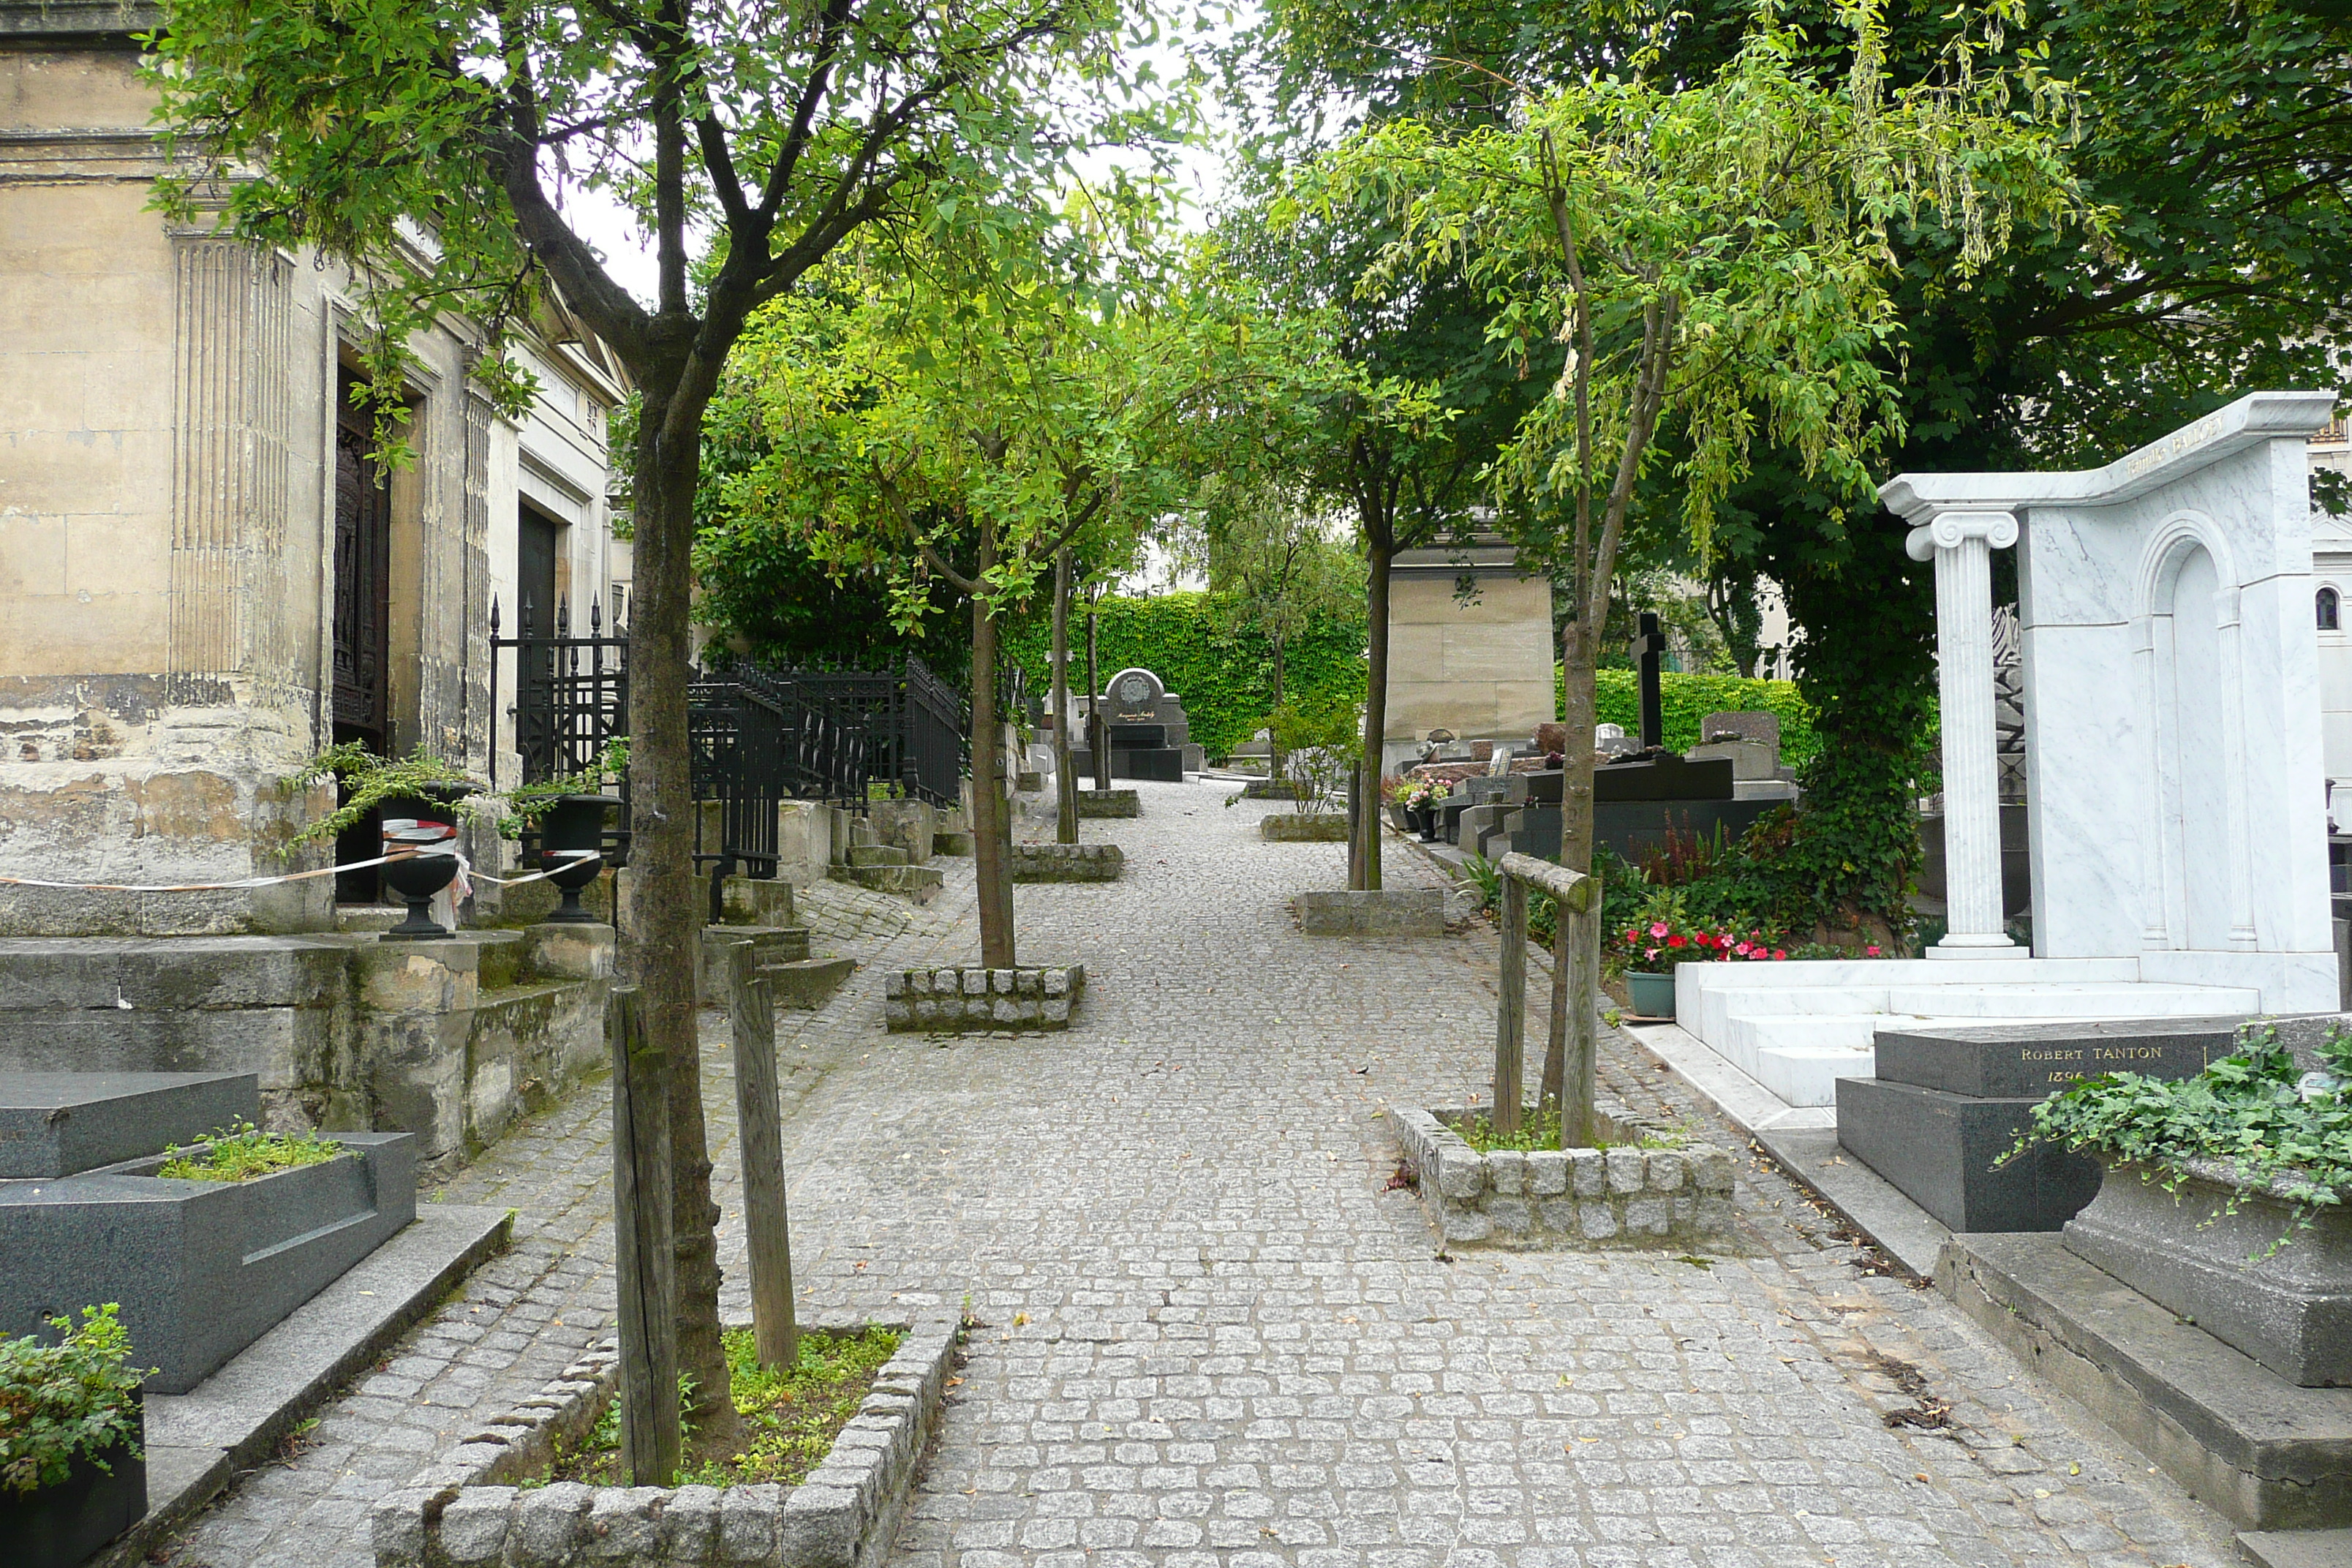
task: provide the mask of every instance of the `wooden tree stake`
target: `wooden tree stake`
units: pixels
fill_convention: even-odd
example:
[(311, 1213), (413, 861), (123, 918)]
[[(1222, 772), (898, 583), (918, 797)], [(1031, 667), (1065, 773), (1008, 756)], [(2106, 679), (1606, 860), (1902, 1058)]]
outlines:
[(644, 1017), (644, 997), (635, 985), (614, 987), (607, 1010), (607, 1031), (614, 1056), (612, 1130), (619, 1340), (619, 1391), (623, 1465), (635, 1486), (671, 1486), (683, 1459), (678, 1392), (677, 1312), (672, 1224), (672, 1181), (667, 1093), (667, 1057), (650, 1038)]
[(734, 943), (729, 954), (730, 1001), (739, 1122), (739, 1154), (743, 1193), (755, 1338), (761, 1366), (772, 1370), (796, 1368), (799, 1359), (789, 1237), (786, 1185), (782, 1163), (773, 1005), (768, 983), (757, 974), (753, 943)]
[(1516, 877), (1506, 876), (1500, 879), (1502, 944), (1492, 1104), (1492, 1125), (1498, 1135), (1514, 1136), (1520, 1131), (1526, 998), (1525, 966), (1528, 919), (1527, 886)]

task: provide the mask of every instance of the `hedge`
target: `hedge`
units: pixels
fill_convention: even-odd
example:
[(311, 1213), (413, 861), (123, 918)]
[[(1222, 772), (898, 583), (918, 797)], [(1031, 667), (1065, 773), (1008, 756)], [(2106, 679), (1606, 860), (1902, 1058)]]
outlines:
[[(1208, 594), (1190, 591), (1138, 598), (1108, 596), (1100, 602), (1097, 648), (1099, 673), (1104, 680), (1129, 666), (1150, 669), (1183, 701), (1192, 740), (1211, 759), (1223, 756), (1265, 725), (1273, 707), (1271, 644), (1257, 631), (1225, 631)], [(1360, 615), (1325, 621), (1287, 643), (1285, 657), (1286, 689), (1290, 699), (1309, 707), (1333, 701), (1361, 703), (1365, 689), (1365, 626)], [(1042, 614), (1007, 629), (1004, 647), (1041, 689), (1050, 678), (1050, 623)], [(1070, 629), (1073, 690), (1084, 689), (1084, 620), (1074, 613)]]
[[(1707, 712), (1763, 710), (1777, 713), (1781, 722), (1780, 763), (1800, 767), (1820, 749), (1811, 710), (1803, 701), (1794, 682), (1745, 679), (1732, 676), (1662, 672), (1660, 677), (1663, 742), (1677, 752), (1700, 742), (1700, 721)], [(1596, 707), (1598, 721), (1618, 723), (1633, 737), (1640, 734), (1638, 672), (1623, 668), (1603, 668), (1596, 671)], [(1556, 699), (1563, 693), (1564, 675), (1555, 667)]]

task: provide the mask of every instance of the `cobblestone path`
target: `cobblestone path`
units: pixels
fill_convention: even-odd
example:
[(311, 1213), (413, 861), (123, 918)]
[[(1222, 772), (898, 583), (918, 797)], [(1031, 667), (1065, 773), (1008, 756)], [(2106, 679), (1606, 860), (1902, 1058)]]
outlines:
[[(1397, 1159), (1383, 1108), (1482, 1099), (1493, 1024), (1496, 935), (1484, 922), (1437, 942), (1307, 940), (1283, 909), (1289, 892), (1339, 884), (1340, 847), (1261, 843), (1256, 803), (1224, 808), (1225, 785), (1145, 785), (1142, 819), (1084, 825), (1129, 854), (1123, 882), (1018, 889), (1024, 961), (1083, 960), (1088, 994), (1068, 1035), (925, 1039), (881, 1031), (881, 968), (976, 956), (968, 860), (927, 911), (829, 885), (804, 900), (818, 942), (868, 962), (822, 1013), (780, 1015), (797, 1276), (812, 1310), (969, 1304), (971, 1352), (892, 1561), (899, 1568), (1743, 1568), (1934, 1564), (2221, 1568), (2235, 1560), (2224, 1527), (2063, 1402), (2027, 1386), (2018, 1366), (1937, 1296), (1884, 1274), (1775, 1171), (1742, 1165), (1740, 1245), (1711, 1258), (1628, 1252), (1442, 1257), (1411, 1193), (1386, 1188)], [(547, 1378), (605, 1326), (611, 1292), (604, 1085), (593, 1085), (518, 1132), (446, 1189), (446, 1201), (516, 1206), (518, 1243), (322, 1419), (285, 1462), (248, 1476), (176, 1543), (179, 1568), (367, 1563), (363, 1510), (457, 1436)], [(1605, 1087), (1738, 1148), (1677, 1080), (1622, 1038), (1605, 1048)], [(714, 1014), (704, 1057), (720, 1173), (732, 1168), (731, 1082)], [(1391, 840), (1391, 884), (1434, 875)], [(737, 1204), (725, 1188), (724, 1256), (741, 1258)]]

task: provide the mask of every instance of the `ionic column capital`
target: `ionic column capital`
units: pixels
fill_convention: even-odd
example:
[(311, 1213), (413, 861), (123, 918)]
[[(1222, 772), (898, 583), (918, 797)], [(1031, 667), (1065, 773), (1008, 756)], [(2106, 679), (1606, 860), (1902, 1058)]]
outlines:
[(1906, 537), (1906, 552), (1913, 560), (1926, 562), (1937, 552), (1955, 550), (1971, 540), (1982, 540), (1989, 548), (2006, 548), (2016, 544), (2020, 530), (2014, 514), (2003, 510), (1959, 509), (1937, 512), (1930, 521), (1912, 529)]

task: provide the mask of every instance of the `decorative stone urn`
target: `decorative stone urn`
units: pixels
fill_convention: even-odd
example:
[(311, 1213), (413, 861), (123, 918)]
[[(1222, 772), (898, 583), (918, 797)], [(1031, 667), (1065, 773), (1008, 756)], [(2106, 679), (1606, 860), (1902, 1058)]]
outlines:
[(2174, 1171), (2104, 1159), (2103, 1183), (2095, 1201), (2064, 1226), (2067, 1249), (2292, 1383), (2311, 1387), (2352, 1385), (2352, 1216), (2342, 1206), (2320, 1208), (2305, 1229), (2294, 1229), (2293, 1205), (2273, 1188), (2246, 1188), (2225, 1165), (2199, 1161)]
[(593, 883), (607, 863), (602, 857), (581, 855), (580, 851), (602, 851), (606, 810), (620, 804), (618, 798), (600, 794), (572, 794), (560, 796), (540, 821), (540, 868), (549, 873), (548, 880), (561, 890), (560, 905), (545, 918), (553, 922), (596, 923), (596, 916), (582, 906), (581, 891)]
[(406, 918), (381, 935), (384, 941), (436, 940), (453, 934), (431, 918), (430, 900), (454, 880), (458, 869), (457, 802), (478, 792), (467, 783), (422, 785), (417, 795), (386, 798), (380, 808), (383, 853), (400, 856), (383, 866), (383, 880), (409, 905)]

